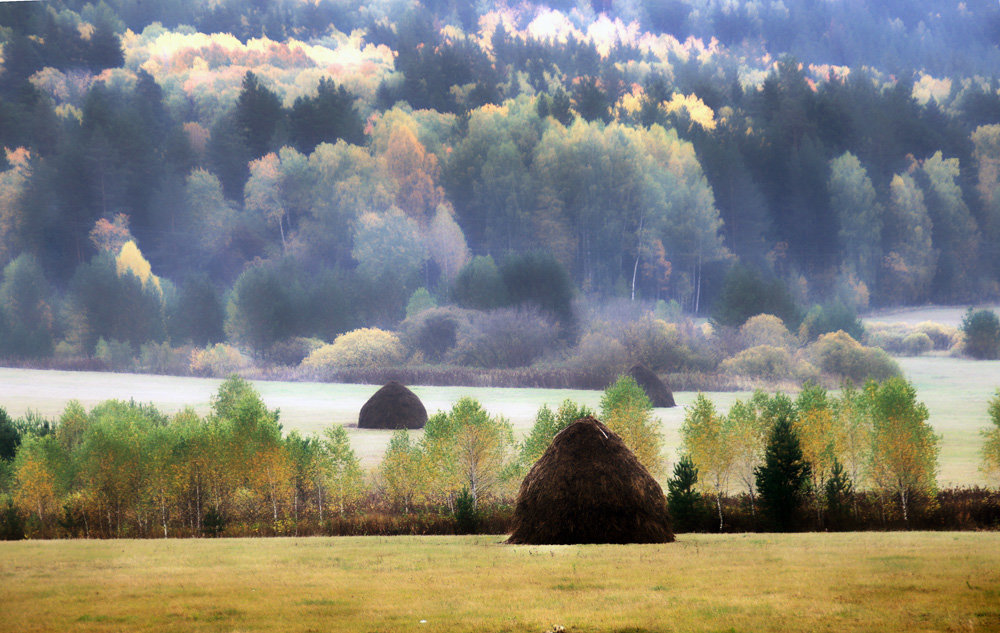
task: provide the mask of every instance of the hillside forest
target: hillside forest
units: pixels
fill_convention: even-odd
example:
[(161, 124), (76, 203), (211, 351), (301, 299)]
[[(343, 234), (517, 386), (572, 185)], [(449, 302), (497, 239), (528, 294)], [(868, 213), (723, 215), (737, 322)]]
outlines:
[[(411, 362), (508, 369), (574, 357), (587, 366), (636, 360), (649, 339), (670, 352), (649, 361), (661, 370), (709, 370), (755, 345), (723, 334), (763, 311), (780, 320), (757, 360), (787, 378), (817, 373), (792, 357), (796, 349), (844, 329), (848, 348), (863, 338), (853, 315), (868, 308), (932, 303), (973, 304), (1000, 297), (1000, 8), (994, 3), (885, 2), (642, 0), (519, 2), (283, 0), (278, 2), (102, 0), (98, 2), (0, 3), (0, 267), (0, 356), (14, 362), (225, 373), (251, 362), (320, 368)], [(712, 328), (688, 320), (709, 315)]]

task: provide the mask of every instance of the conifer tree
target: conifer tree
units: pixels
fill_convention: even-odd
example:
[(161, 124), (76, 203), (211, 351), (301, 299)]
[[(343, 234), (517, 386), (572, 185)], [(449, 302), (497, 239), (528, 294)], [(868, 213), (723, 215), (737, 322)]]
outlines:
[(696, 530), (700, 525), (703, 511), (701, 494), (695, 488), (698, 478), (698, 470), (689, 456), (685, 455), (674, 465), (673, 476), (667, 483), (668, 492), (667, 497), (668, 509), (677, 531), (684, 532)]
[(763, 512), (776, 531), (789, 531), (793, 526), (796, 513), (802, 503), (811, 472), (810, 465), (804, 461), (798, 437), (789, 418), (781, 417), (774, 425), (770, 434), (765, 452), (765, 464), (756, 470), (757, 485)]

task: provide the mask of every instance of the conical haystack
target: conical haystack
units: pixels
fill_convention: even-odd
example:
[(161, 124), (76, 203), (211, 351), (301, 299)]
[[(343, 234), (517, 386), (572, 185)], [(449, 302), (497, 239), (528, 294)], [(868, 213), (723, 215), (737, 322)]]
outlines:
[(648, 396), (654, 407), (672, 407), (676, 406), (671, 390), (667, 386), (655, 373), (647, 368), (643, 365), (637, 364), (630, 369), (628, 373), (638, 384)]
[(596, 419), (588, 417), (575, 422), (559, 433), (522, 482), (515, 507), (513, 530), (508, 542), (514, 544), (641, 543), (666, 543), (674, 540), (665, 496), (661, 488), (619, 437)]
[(397, 381), (391, 381), (376, 392), (363, 406), (359, 414), (358, 427), (373, 429), (419, 429), (424, 427), (428, 418), (426, 410), (419, 398), (409, 389)]

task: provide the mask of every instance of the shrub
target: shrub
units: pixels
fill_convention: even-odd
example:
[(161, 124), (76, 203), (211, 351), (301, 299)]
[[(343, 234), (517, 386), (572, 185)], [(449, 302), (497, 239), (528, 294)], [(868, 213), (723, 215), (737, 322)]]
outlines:
[(793, 363), (791, 355), (787, 349), (768, 345), (758, 345), (742, 351), (735, 356), (722, 362), (720, 367), (726, 374), (750, 377), (757, 377), (772, 380), (788, 379), (793, 373)]
[(139, 366), (143, 372), (162, 374), (184, 374), (189, 370), (190, 347), (184, 348), (173, 348), (167, 342), (162, 343), (147, 343), (140, 346)]
[(100, 338), (96, 344), (94, 356), (98, 359), (105, 363), (108, 368), (114, 371), (124, 371), (131, 370), (134, 365), (133, 350), (131, 345), (126, 341), (120, 341), (113, 339), (107, 340)]
[(401, 339), (407, 347), (415, 352), (419, 352), (423, 359), (432, 362), (441, 361), (456, 345), (460, 328), (469, 321), (469, 316), (466, 311), (454, 307), (429, 308), (406, 319), (400, 326)]
[(902, 341), (902, 354), (910, 356), (917, 356), (926, 353), (934, 348), (934, 344), (931, 338), (926, 334), (922, 332), (912, 332), (904, 337)]
[(629, 355), (625, 347), (619, 340), (599, 332), (592, 332), (583, 336), (569, 361), (570, 365), (582, 369), (587, 369), (606, 374), (610, 377), (618, 375), (627, 370), (629, 363)]
[(405, 348), (395, 333), (375, 328), (362, 328), (338, 336), (332, 344), (323, 345), (308, 355), (302, 362), (302, 367), (314, 370), (334, 369), (340, 367), (377, 367), (400, 364), (405, 358)]
[(787, 349), (795, 347), (796, 341), (781, 319), (771, 314), (759, 314), (748, 319), (740, 328), (740, 333), (748, 347), (765, 346)]
[(323, 346), (324, 342), (318, 338), (298, 337), (293, 337), (274, 343), (267, 351), (267, 356), (272, 362), (290, 367), (299, 365), (310, 353)]
[(948, 350), (956, 343), (958, 336), (958, 331), (956, 328), (929, 321), (925, 321), (916, 326), (917, 330), (927, 335), (933, 341), (933, 350)]
[(220, 343), (203, 349), (196, 349), (191, 352), (189, 368), (192, 373), (203, 376), (224, 377), (250, 367), (250, 360), (236, 348), (228, 344)]
[(814, 305), (809, 311), (799, 327), (799, 337), (805, 341), (814, 341), (824, 334), (839, 331), (844, 331), (857, 341), (864, 337), (864, 327), (854, 310), (841, 302), (836, 301), (830, 304), (820, 305)]
[(934, 341), (925, 333), (917, 330), (905, 324), (873, 324), (866, 328), (864, 341), (869, 345), (880, 348), (892, 354), (907, 356), (914, 356), (922, 354), (934, 348)]
[(505, 308), (486, 312), (476, 313), (459, 329), (457, 345), (450, 356), (457, 363), (487, 368), (508, 368), (528, 366), (552, 348), (558, 336), (558, 327), (534, 309), (516, 308)]
[(807, 354), (821, 371), (849, 378), (856, 383), (861, 383), (870, 378), (881, 381), (902, 374), (899, 366), (881, 349), (863, 346), (844, 331), (824, 334), (814, 343), (807, 348)]
[(654, 371), (676, 371), (685, 364), (691, 352), (682, 342), (678, 326), (647, 316), (624, 327), (622, 333), (622, 341), (632, 362), (640, 363)]
[(990, 310), (974, 310), (969, 308), (962, 320), (961, 329), (965, 338), (965, 353), (977, 359), (996, 359), (1000, 350), (1000, 321), (995, 313)]

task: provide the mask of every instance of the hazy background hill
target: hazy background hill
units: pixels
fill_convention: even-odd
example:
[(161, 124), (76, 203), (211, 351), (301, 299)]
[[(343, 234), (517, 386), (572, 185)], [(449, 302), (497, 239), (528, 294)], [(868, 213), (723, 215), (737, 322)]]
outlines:
[[(1000, 6), (990, 2), (583, 2), (579, 3), (350, 2), (57, 2), (0, 4), (0, 146), (0, 262), (3, 266), (0, 353), (9, 358), (148, 357), (148, 366), (185, 344), (201, 347), (225, 341), (261, 358), (295, 364), (320, 343), (365, 326), (397, 330), (422, 360), (520, 367), (533, 359), (485, 360), (479, 348), (454, 351), (462, 331), (497, 338), (496, 323), (517, 319), (553, 352), (572, 350), (612, 318), (605, 306), (626, 299), (675, 322), (688, 314), (735, 327), (757, 311), (775, 312), (794, 333), (814, 303), (852, 312), (894, 305), (980, 302), (1000, 295), (1000, 97), (998, 89)], [(451, 333), (439, 346), (415, 344), (415, 317), (432, 306)]]

